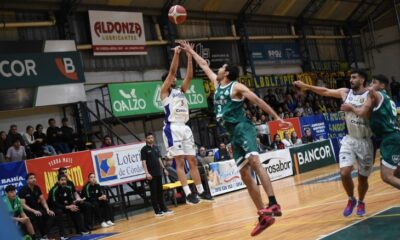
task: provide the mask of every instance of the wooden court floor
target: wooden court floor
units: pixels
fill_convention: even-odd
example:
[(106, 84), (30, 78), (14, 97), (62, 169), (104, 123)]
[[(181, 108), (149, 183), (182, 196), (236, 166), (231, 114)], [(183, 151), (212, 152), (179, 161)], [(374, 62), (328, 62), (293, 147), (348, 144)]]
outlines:
[[(177, 207), (169, 206), (175, 213), (174, 215), (156, 218), (151, 211), (130, 217), (131, 219), (118, 221), (115, 227), (99, 230), (95, 233), (118, 233), (106, 239), (172, 239), (176, 240), (187, 239), (251, 239), (250, 233), (257, 221), (256, 211), (245, 189), (217, 197), (213, 203), (203, 203), (194, 206), (182, 205)], [(338, 176), (331, 176), (339, 170), (336, 164), (297, 176), (279, 180), (273, 183), (277, 198), (283, 209), (283, 216), (277, 219), (275, 224), (254, 239), (317, 239), (360, 220), (355, 214), (347, 218), (343, 217), (342, 212), (347, 202), (347, 199)], [(366, 203), (367, 217), (392, 206), (400, 204), (400, 191), (382, 182), (377, 164), (376, 169), (372, 174), (369, 181), (369, 190), (366, 197)], [(358, 178), (353, 178), (356, 184)], [(266, 197), (264, 193), (263, 198), (266, 202)]]

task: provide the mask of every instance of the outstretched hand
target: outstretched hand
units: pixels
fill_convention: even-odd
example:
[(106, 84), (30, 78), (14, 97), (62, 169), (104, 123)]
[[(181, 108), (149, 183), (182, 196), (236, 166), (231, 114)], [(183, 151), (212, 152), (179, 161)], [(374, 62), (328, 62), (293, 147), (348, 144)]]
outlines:
[(176, 42), (181, 45), (179, 46), (185, 51), (188, 56), (191, 56), (190, 51), (192, 48), (193, 50), (195, 45), (194, 44), (189, 42), (185, 40), (180, 40)]
[(293, 126), (291, 122), (284, 121), (284, 120), (280, 118), (281, 119), (276, 120), (279, 122), (279, 126), (282, 127), (287, 128), (291, 128)]
[(306, 87), (306, 84), (303, 82), (299, 80), (298, 80), (292, 83), (295, 85), (293, 86), (303, 89)]
[(173, 50), (175, 54), (179, 55), (182, 49), (181, 46), (177, 46), (171, 49), (172, 50)]

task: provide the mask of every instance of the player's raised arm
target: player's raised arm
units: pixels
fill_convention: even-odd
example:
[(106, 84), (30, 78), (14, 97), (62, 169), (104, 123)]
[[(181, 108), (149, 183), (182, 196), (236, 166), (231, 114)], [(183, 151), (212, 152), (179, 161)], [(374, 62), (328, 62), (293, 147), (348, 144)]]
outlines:
[(377, 107), (382, 99), (382, 97), (377, 91), (370, 89), (369, 92), (367, 101), (361, 106), (362, 107), (357, 108), (350, 104), (342, 104), (341, 106), (341, 110), (347, 112), (353, 112), (358, 116), (364, 118), (369, 118), (371, 113), (372, 113), (374, 107)]
[(186, 41), (180, 41), (177, 43), (185, 43), (185, 45), (182, 45), (182, 48), (185, 52), (187, 56), (187, 71), (186, 76), (182, 84), (181, 88), (183, 92), (186, 92), (188, 88), (189, 89), (191, 81), (193, 77), (193, 68), (192, 55), (189, 51), (189, 50), (194, 48), (194, 44), (192, 43), (190, 44)]
[(242, 96), (247, 99), (252, 103), (255, 104), (265, 112), (270, 115), (281, 124), (287, 127), (291, 126), (291, 123), (285, 121), (281, 118), (279, 116), (266, 102), (261, 99), (248, 88), (244, 85), (240, 83), (236, 83), (233, 90), (233, 95), (238, 96)]
[(165, 99), (169, 94), (169, 90), (176, 75), (179, 64), (179, 55), (181, 51), (181, 47), (179, 46), (178, 46), (174, 48), (174, 54), (171, 65), (170, 66), (169, 72), (161, 88), (160, 96), (161, 100)]
[(294, 84), (295, 86), (300, 88), (304, 90), (309, 90), (319, 95), (330, 97), (338, 98), (344, 100), (345, 100), (346, 97), (349, 91), (350, 90), (346, 88), (334, 89), (329, 89), (324, 87), (320, 87), (307, 84), (301, 81), (295, 81)]
[(207, 61), (197, 54), (194, 50), (195, 49), (190, 48), (190, 46), (184, 46), (191, 44), (189, 43), (180, 42), (182, 48), (187, 48), (189, 52), (197, 63), (200, 66), (207, 76), (211, 81), (216, 88), (218, 84), (217, 80), (217, 76), (211, 69), (208, 65)]

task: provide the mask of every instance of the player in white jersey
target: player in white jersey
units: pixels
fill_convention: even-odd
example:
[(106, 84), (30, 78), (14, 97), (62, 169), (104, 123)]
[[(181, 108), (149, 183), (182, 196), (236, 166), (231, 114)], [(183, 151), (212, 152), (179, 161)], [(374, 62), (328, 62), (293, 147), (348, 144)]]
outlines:
[(182, 49), (186, 50), (178, 45), (174, 50), (174, 56), (168, 74), (163, 76), (163, 83), (161, 90), (160, 97), (164, 107), (165, 117), (163, 132), (164, 143), (167, 150), (167, 158), (174, 158), (176, 162), (177, 174), (186, 195), (186, 202), (189, 204), (197, 204), (199, 200), (196, 194), (192, 193), (188, 185), (184, 169), (184, 161), (187, 160), (190, 168), (190, 174), (195, 183), (200, 199), (207, 200), (212, 200), (212, 197), (205, 192), (202, 185), (195, 157), (196, 152), (194, 140), (191, 128), (185, 124), (189, 119), (189, 111), (188, 102), (185, 96), (185, 92), (189, 89), (193, 74), (192, 65), (192, 55), (185, 51), (188, 59), (187, 68), (187, 73), (182, 85), (178, 88), (176, 88), (176, 75), (179, 63), (179, 56)]
[[(345, 117), (348, 133), (342, 140), (339, 156), (339, 164), (341, 177), (343, 186), (349, 198), (347, 205), (342, 214), (347, 217), (351, 215), (357, 205), (357, 215), (361, 216), (365, 215), (365, 205), (364, 200), (368, 187), (368, 178), (372, 171), (373, 165), (373, 154), (372, 132), (368, 125), (367, 120), (359, 117), (355, 114), (351, 112), (346, 112)], [(367, 82), (367, 74), (360, 70), (355, 70), (351, 72), (350, 82), (351, 89), (344, 88), (336, 89), (331, 89), (308, 85), (298, 80), (294, 84), (301, 89), (310, 90), (322, 96), (331, 97), (342, 99), (346, 103), (351, 104), (357, 108), (361, 107), (366, 101), (368, 96), (368, 91), (365, 86)], [(354, 185), (351, 174), (355, 162), (357, 162), (358, 168), (358, 192), (359, 196), (358, 205), (354, 195)]]

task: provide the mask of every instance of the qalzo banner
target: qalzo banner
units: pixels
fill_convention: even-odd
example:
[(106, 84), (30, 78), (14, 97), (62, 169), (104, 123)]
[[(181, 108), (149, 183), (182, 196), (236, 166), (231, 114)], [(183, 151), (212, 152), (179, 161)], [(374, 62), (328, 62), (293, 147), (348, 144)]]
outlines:
[(92, 41), (92, 47), (94, 55), (147, 55), (145, 35), (145, 30), (142, 13), (138, 12), (99, 11), (95, 11), (91, 10), (89, 13), (90, 26)]
[(129, 182), (141, 180), (145, 179), (145, 172), (142, 165), (141, 156), (140, 152), (145, 143), (139, 143), (137, 144), (132, 144), (106, 148), (102, 149), (96, 150), (91, 151), (92, 159), (97, 179), (100, 185), (107, 186), (117, 185)]

